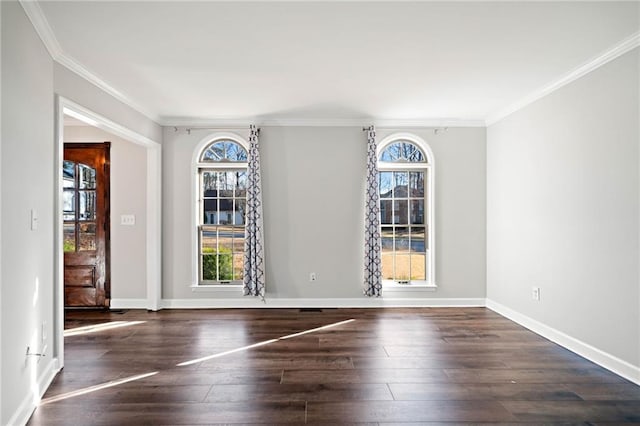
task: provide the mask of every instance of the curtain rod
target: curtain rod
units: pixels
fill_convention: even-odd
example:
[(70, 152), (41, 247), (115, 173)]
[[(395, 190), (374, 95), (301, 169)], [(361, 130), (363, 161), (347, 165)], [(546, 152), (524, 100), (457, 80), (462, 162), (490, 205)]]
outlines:
[(435, 126), (426, 127), (414, 126), (397, 127), (375, 126), (371, 126), (369, 127), (362, 127), (362, 131), (368, 131), (373, 129), (378, 130), (392, 130), (405, 131), (409, 129), (432, 130), (436, 134), (447, 132), (449, 129), (449, 127)]
[[(187, 127), (183, 128), (190, 134), (192, 130), (245, 130), (249, 131), (251, 130), (249, 126), (220, 126), (212, 127), (208, 126), (206, 127)], [(174, 132), (179, 132), (179, 127), (174, 125)], [(258, 126), (256, 130), (259, 134), (261, 129)]]

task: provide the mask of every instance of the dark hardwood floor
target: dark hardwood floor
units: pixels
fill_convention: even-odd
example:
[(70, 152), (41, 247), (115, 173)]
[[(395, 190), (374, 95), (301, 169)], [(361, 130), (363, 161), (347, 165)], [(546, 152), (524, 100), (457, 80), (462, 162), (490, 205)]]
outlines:
[(291, 309), (236, 310), (169, 310), (155, 313), (131, 310), (123, 313), (69, 312), (65, 327), (69, 329), (113, 322), (114, 328), (96, 328), (90, 332), (66, 337), (65, 368), (56, 378), (29, 423), (33, 425), (182, 425), (239, 423), (246, 424), (375, 424), (380, 425), (456, 423), (611, 423), (640, 422), (640, 387), (618, 376), (484, 308), (425, 308), (417, 309), (325, 309), (321, 312), (303, 312)]

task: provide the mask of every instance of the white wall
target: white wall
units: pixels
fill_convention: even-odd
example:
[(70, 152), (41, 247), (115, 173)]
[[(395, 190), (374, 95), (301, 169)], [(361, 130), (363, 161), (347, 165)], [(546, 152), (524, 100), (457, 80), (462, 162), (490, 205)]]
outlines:
[(53, 63), (54, 87), (56, 93), (80, 105), (152, 140), (158, 142), (162, 141), (162, 128), (156, 123), (147, 117), (104, 92), (99, 88), (58, 63)]
[[(360, 127), (264, 127), (260, 134), (263, 187), (267, 283), (267, 298), (305, 299), (324, 298), (362, 298), (361, 284), (363, 277), (363, 212), (366, 140)], [(436, 137), (430, 128), (416, 133), (430, 144), (436, 160), (436, 233), (437, 292), (412, 293), (412, 297), (447, 298), (483, 298), (485, 294), (485, 226), (486, 222), (485, 193), (485, 130), (481, 128), (458, 128)], [(176, 133), (173, 128), (165, 128), (163, 147), (163, 299), (217, 298), (240, 296), (234, 293), (193, 293), (190, 288), (192, 258), (191, 233), (192, 198), (191, 162), (195, 146), (212, 131), (195, 130), (189, 135), (183, 130)], [(309, 283), (308, 278), (311, 271), (317, 272), (318, 282)], [(380, 140), (389, 132), (378, 131)]]
[[(111, 142), (110, 161), (111, 181), (110, 192), (111, 210), (111, 299), (146, 299), (146, 196), (147, 149), (97, 128), (88, 126), (64, 126), (64, 142)], [(121, 225), (120, 217), (124, 214), (135, 215), (136, 222), (134, 226)]]
[[(639, 49), (630, 52), (490, 127), (488, 131), (487, 163), (488, 213), (488, 298), (517, 312), (635, 366), (640, 366), (639, 221)], [(541, 302), (532, 301), (532, 286), (541, 286)]]
[[(53, 331), (54, 318), (53, 314), (54, 180), (53, 157), (54, 149), (53, 66), (52, 61), (19, 4), (12, 2), (1, 2), (2, 14), (2, 113), (1, 204), (2, 298), (0, 307), (2, 358), (0, 367), (2, 374), (2, 411), (1, 424), (10, 424), (27, 410), (40, 391), (39, 387), (52, 367)], [(45, 351), (46, 357), (39, 362), (37, 358), (25, 356), (28, 345), (33, 352)], [(30, 228), (30, 209), (36, 209), (38, 216), (37, 231)], [(46, 351), (42, 343), (42, 325), (48, 338)]]

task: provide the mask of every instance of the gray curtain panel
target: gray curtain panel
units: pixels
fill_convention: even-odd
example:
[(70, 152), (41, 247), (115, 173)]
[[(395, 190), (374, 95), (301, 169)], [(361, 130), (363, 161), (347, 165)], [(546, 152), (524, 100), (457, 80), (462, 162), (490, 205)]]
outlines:
[(258, 296), (264, 300), (265, 294), (264, 252), (263, 231), (263, 217), (259, 152), (259, 141), (258, 137), (259, 131), (254, 124), (250, 128), (248, 162), (247, 196), (246, 205), (246, 220), (244, 266), (243, 287), (245, 296)]
[(365, 218), (365, 248), (364, 271), (364, 286), (363, 291), (366, 296), (371, 297), (380, 297), (382, 293), (381, 250), (378, 177), (375, 126), (370, 126), (367, 130), (367, 141), (368, 145), (367, 166)]

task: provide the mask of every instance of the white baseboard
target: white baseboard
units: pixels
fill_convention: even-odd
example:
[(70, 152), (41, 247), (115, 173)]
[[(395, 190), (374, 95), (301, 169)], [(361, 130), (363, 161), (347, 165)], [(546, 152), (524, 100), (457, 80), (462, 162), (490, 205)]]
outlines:
[(50, 359), (50, 361), (38, 379), (36, 385), (31, 387), (30, 392), (26, 396), (7, 424), (10, 426), (22, 426), (26, 424), (37, 407), (40, 400), (52, 382), (54, 378), (60, 369), (58, 358)]
[(162, 299), (161, 307), (167, 309), (194, 309), (237, 308), (364, 308), (387, 307), (485, 307), (485, 298), (365, 298), (311, 298), (307, 299), (293, 298), (266, 298), (264, 302), (254, 297), (244, 297), (242, 298), (218, 298), (196, 299)]
[(111, 299), (110, 304), (110, 309), (148, 309), (148, 299)]
[(599, 349), (566, 334), (558, 330), (491, 300), (487, 298), (486, 303), (486, 307), (503, 316), (552, 341), (589, 360), (639, 385), (640, 385), (640, 367), (631, 364)]

